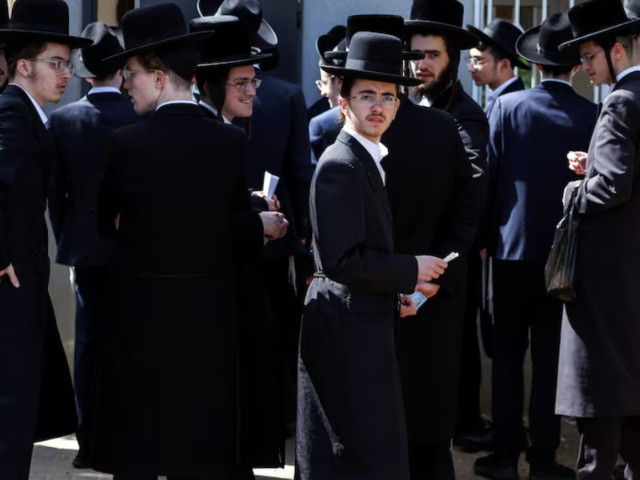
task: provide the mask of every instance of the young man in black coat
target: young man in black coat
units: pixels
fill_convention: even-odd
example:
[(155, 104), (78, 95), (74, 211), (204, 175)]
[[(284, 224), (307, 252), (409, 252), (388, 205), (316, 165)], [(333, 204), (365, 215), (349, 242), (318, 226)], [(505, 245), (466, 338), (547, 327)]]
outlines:
[(113, 242), (101, 238), (97, 228), (96, 205), (102, 177), (106, 163), (106, 151), (109, 134), (115, 129), (139, 120), (130, 101), (122, 96), (120, 89), (123, 79), (124, 58), (114, 62), (102, 62), (103, 57), (120, 53), (123, 49), (113, 31), (102, 22), (88, 24), (81, 36), (94, 41), (93, 45), (73, 52), (71, 56), (75, 75), (88, 81), (93, 86), (86, 96), (53, 112), (47, 125), (52, 135), (58, 155), (53, 164), (49, 202), (49, 213), (54, 234), (58, 245), (57, 262), (74, 268), (76, 304), (74, 359), (74, 382), (79, 422), (77, 436), (80, 449), (72, 464), (77, 468), (88, 468), (91, 409), (94, 400), (96, 375), (98, 365), (97, 350), (100, 340), (100, 320), (103, 313), (108, 273), (108, 264), (113, 255)]
[[(307, 295), (301, 331), (298, 383), (297, 464), (296, 478), (303, 480), (409, 479), (405, 422), (394, 338), (399, 292), (410, 292), (444, 273), (447, 263), (435, 257), (394, 254), (391, 214), (384, 186), (385, 173), (380, 164), (388, 149), (378, 142), (395, 116), (398, 107), (397, 84), (411, 84), (414, 80), (402, 76), (402, 42), (394, 36), (361, 31), (353, 36), (344, 67), (322, 67), (326, 72), (344, 77), (339, 103), (345, 119), (345, 125), (336, 142), (323, 153), (314, 176), (310, 198), (314, 253), (317, 269)], [(402, 297), (406, 314), (415, 314), (415, 305)]]
[(49, 173), (55, 153), (51, 137), (45, 126), (47, 119), (42, 109), (46, 102), (59, 102), (71, 74), (69, 59), (70, 48), (88, 45), (91, 40), (68, 36), (68, 8), (63, 1), (19, 0), (14, 4), (12, 23), (0, 32), (0, 36), (6, 41), (5, 54), (8, 61), (10, 82), (0, 99), (0, 365), (0, 479), (25, 480), (29, 477), (31, 455), (34, 441), (72, 433), (75, 429), (75, 411), (71, 381), (48, 292), (49, 260), (47, 253), (48, 234), (44, 217)]

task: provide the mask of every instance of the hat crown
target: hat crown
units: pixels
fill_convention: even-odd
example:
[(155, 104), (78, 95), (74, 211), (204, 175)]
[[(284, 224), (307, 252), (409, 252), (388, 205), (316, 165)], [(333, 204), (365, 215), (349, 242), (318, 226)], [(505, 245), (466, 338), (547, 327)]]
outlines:
[(7, 28), (9, 23), (8, 6), (7, 0), (0, 0), (0, 28)]
[(416, 20), (436, 22), (452, 25), (458, 27), (462, 27), (464, 11), (464, 5), (456, 0), (414, 0), (411, 10), (410, 16), (410, 20)]
[(103, 62), (104, 58), (121, 53), (124, 49), (114, 31), (102, 22), (94, 22), (87, 25), (80, 36), (93, 40), (93, 44), (82, 49), (80, 57), (78, 59), (92, 75), (99, 76), (113, 72), (122, 67), (125, 63), (124, 59), (114, 62)]
[(18, 0), (13, 4), (12, 14), (9, 24), (9, 29), (23, 30), (27, 30), (40, 33), (51, 33), (61, 35), (68, 35), (69, 31), (69, 13), (67, 4), (61, 0)]
[(229, 15), (237, 17), (242, 22), (246, 24), (250, 33), (255, 33), (259, 30), (262, 20), (263, 13), (259, 0), (224, 0), (218, 9), (215, 15)]
[(349, 47), (352, 38), (356, 33), (364, 31), (380, 33), (393, 36), (402, 39), (404, 31), (404, 21), (403, 17), (397, 15), (375, 14), (364, 14), (362, 15), (352, 15), (348, 17), (346, 29), (346, 43)]
[(129, 11), (123, 16), (122, 23), (122, 28), (126, 50), (130, 50), (171, 38), (187, 34), (187, 27), (180, 7), (173, 3), (163, 3), (146, 7), (137, 8)]
[(630, 19), (636, 19), (640, 18), (640, 0), (630, 0), (625, 6), (625, 8), (627, 15)]
[(344, 68), (369, 73), (402, 76), (403, 57), (402, 56), (402, 44), (399, 38), (385, 34), (369, 32), (358, 32), (352, 37)]
[(557, 12), (550, 16), (541, 24), (538, 39), (538, 46), (540, 51), (556, 53), (558, 52), (558, 46), (563, 43), (573, 39), (573, 35), (569, 18), (566, 13)]
[(616, 0), (588, 0), (586, 2), (576, 5), (569, 10), (568, 15), (574, 37), (576, 38), (595, 33), (602, 30), (627, 22), (629, 20), (625, 13), (622, 3)]
[(239, 21), (237, 17), (225, 15), (223, 16), (211, 16), (195, 19), (190, 22), (190, 29), (192, 32), (212, 30), (216, 33), (199, 45), (199, 64), (216, 62), (227, 58), (239, 55), (250, 55), (252, 51), (250, 36), (246, 25)]
[(494, 19), (491, 23), (486, 26), (483, 32), (501, 47), (509, 52), (513, 51), (517, 39), (523, 32), (522, 30), (512, 23), (503, 19)]

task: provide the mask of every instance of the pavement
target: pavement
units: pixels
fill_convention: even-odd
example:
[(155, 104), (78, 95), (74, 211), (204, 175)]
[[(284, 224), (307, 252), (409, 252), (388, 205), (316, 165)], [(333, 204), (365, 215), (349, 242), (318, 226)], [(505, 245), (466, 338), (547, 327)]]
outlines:
[[(74, 469), (71, 464), (78, 450), (78, 446), (74, 436), (70, 436), (36, 444), (34, 450), (31, 468), (30, 480), (112, 480), (112, 476), (85, 469)], [(572, 421), (564, 419), (562, 423), (562, 431), (560, 447), (557, 452), (558, 461), (564, 465), (575, 466), (578, 448), (578, 436), (576, 426)], [(454, 464), (457, 480), (484, 480), (473, 474), (473, 463), (476, 458), (486, 454), (486, 452), (472, 453), (464, 453), (454, 450)], [(287, 449), (286, 456), (287, 464), (284, 469), (258, 469), (254, 470), (258, 480), (284, 479), (293, 479), (294, 472), (293, 463), (293, 440), (287, 441)], [(522, 454), (519, 464), (520, 476), (526, 479), (528, 475), (528, 467)]]

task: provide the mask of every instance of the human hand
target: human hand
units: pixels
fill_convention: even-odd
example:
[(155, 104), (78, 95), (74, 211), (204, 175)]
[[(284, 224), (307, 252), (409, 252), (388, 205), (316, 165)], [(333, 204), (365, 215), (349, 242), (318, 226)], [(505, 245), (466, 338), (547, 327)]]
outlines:
[(121, 215), (122, 214), (118, 213), (115, 218), (114, 221), (115, 230), (118, 231), (119, 229), (120, 219)]
[(416, 315), (417, 311), (417, 305), (409, 295), (404, 295), (404, 294), (400, 296), (400, 317), (403, 318), (408, 316), (412, 316)]
[(580, 175), (585, 175), (586, 169), (587, 153), (579, 151), (571, 151), (567, 153), (567, 158), (569, 161), (569, 168), (577, 174)]
[(431, 298), (437, 294), (441, 286), (430, 282), (419, 281), (416, 286), (415, 290), (421, 292), (427, 299)]
[(262, 221), (264, 236), (270, 240), (274, 240), (283, 237), (287, 231), (289, 223), (281, 212), (269, 212), (260, 212), (259, 214)]
[(261, 197), (267, 201), (269, 211), (276, 211), (280, 209), (280, 204), (275, 194), (271, 197), (269, 199), (263, 191), (254, 191), (250, 194)]
[(0, 271), (0, 281), (2, 281), (2, 277), (6, 274), (11, 283), (15, 288), (19, 288), (20, 284), (13, 267), (10, 263), (6, 268)]
[(448, 263), (441, 259), (433, 256), (422, 255), (416, 257), (418, 264), (418, 281), (430, 282), (431, 280), (439, 278), (439, 276), (443, 274), (448, 265)]

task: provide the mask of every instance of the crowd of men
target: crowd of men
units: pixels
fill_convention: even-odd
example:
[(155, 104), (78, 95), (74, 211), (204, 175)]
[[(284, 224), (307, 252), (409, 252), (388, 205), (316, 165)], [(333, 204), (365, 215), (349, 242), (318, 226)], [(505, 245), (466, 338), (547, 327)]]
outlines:
[[(640, 176), (640, 1), (588, 0), (526, 31), (500, 18), (483, 28), (463, 27), (463, 6), (458, 0), (414, 0), (408, 20), (398, 15), (356, 14), (317, 39), (322, 99), (307, 110), (301, 88), (268, 73), (278, 60), (278, 39), (256, 0), (198, 0), (199, 18), (186, 22), (177, 4), (163, 3), (126, 12), (118, 29), (94, 21), (78, 36), (69, 35), (69, 11), (63, 0), (15, 0), (10, 16), (6, 2), (0, 6), (0, 221), (0, 363), (0, 480), (28, 480), (33, 442), (76, 432), (80, 449), (72, 465), (114, 474), (114, 480), (168, 480), (253, 479), (252, 468), (284, 466), (284, 442), (295, 422), (297, 479), (304, 480), (454, 480), (451, 448), (491, 452), (475, 460), (474, 473), (495, 480), (517, 480), (519, 455), (525, 451), (531, 480), (609, 480), (614, 470), (627, 480), (640, 479), (640, 253)], [(48, 295), (47, 206), (57, 246), (56, 262), (73, 267), (76, 301), (73, 384)], [(565, 303), (547, 293), (544, 271), (558, 221), (570, 206), (578, 213), (575, 301)], [(561, 416), (575, 417), (581, 439), (575, 469), (557, 463)], [(599, 106), (575, 92), (570, 81), (581, 66), (594, 86), (611, 85), (611, 92)], [(480, 413), (480, 342), (491, 359), (491, 423)], [(87, 96), (45, 115), (43, 105), (59, 102), (73, 73), (91, 84)], [(472, 81), (488, 90), (483, 108), (464, 91), (458, 75), (463, 50)], [(525, 355), (530, 346), (532, 371), (527, 427), (523, 424)], [(517, 72), (536, 69), (540, 82), (527, 90)]]

